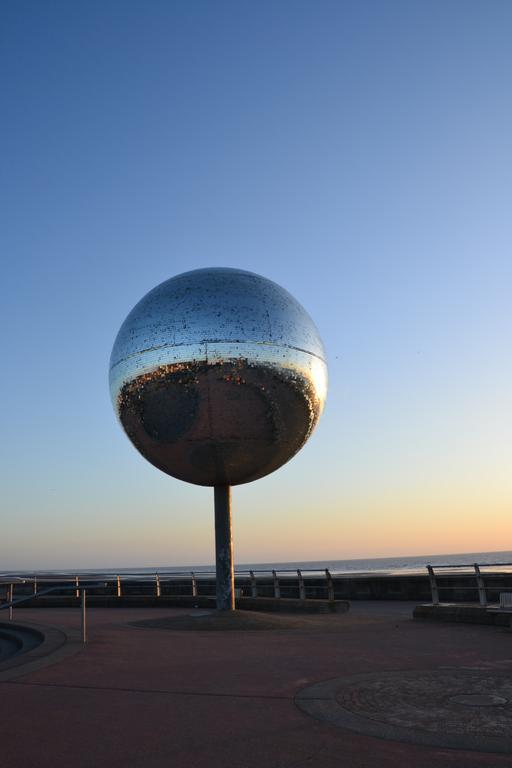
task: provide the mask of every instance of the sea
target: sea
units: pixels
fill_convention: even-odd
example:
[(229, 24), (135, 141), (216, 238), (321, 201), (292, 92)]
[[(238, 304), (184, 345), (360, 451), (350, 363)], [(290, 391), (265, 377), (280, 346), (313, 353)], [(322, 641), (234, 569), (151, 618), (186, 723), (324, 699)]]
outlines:
[[(392, 575), (425, 574), (427, 563), (436, 566), (466, 566), (470, 569), (475, 562), (482, 566), (493, 566), (493, 570), (509, 570), (512, 566), (512, 551), (494, 551), (413, 556), (399, 556), (380, 558), (340, 559), (330, 559), (311, 561), (302, 561), (255, 563), (236, 563), (235, 570), (239, 573), (251, 571), (262, 574), (268, 573), (274, 570), (279, 573), (296, 572), (298, 568), (306, 574), (327, 569), (333, 574), (387, 574)], [(132, 567), (44, 570), (30, 571), (24, 570), (23, 575), (28, 576), (32, 574), (47, 574), (62, 575), (70, 573), (80, 575), (114, 574), (126, 577), (132, 575), (141, 577), (159, 574), (214, 573), (214, 565), (167, 565), (144, 567)]]

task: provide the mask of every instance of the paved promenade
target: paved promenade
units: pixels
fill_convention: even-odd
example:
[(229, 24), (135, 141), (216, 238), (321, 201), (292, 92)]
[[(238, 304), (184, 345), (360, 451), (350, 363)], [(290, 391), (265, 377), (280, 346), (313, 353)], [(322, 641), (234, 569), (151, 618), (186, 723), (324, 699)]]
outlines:
[[(73, 640), (44, 666), (27, 672), (18, 666), (14, 680), (0, 676), (0, 765), (9, 768), (191, 768), (416, 768), (491, 768), (512, 767), (512, 755), (507, 753), (507, 718), (511, 715), (503, 685), (512, 685), (512, 632), (502, 628), (413, 622), (411, 603), (354, 603), (348, 614), (322, 616), (291, 629), (236, 631), (189, 631), (133, 626), (133, 622), (192, 613), (184, 609), (89, 609), (89, 642), (85, 648)], [(63, 628), (76, 638), (80, 612), (74, 609), (18, 609), (14, 620)], [(476, 696), (475, 684), (490, 698), (496, 692), (498, 707), (491, 699), (482, 706), (460, 704), (457, 695)], [(332, 700), (326, 701), (309, 686), (335, 678)], [(312, 689), (313, 714), (296, 702), (296, 695)], [(450, 738), (459, 748), (420, 743), (423, 734), (429, 740)], [(489, 744), (501, 747), (499, 752), (485, 751)], [(471, 749), (464, 747), (466, 735), (473, 740)], [(370, 734), (376, 726), (380, 737)], [(473, 748), (482, 734), (480, 748)], [(395, 739), (404, 733), (408, 741)]]

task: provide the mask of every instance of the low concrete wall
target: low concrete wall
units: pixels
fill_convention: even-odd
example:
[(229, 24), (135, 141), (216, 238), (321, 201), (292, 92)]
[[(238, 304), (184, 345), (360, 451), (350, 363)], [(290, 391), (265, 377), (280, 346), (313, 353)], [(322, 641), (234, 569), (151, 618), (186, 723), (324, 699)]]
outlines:
[(478, 605), (454, 605), (450, 604), (430, 605), (417, 605), (412, 613), (414, 619), (442, 622), (449, 622), (479, 624), (509, 627), (511, 626), (512, 614), (508, 612), (503, 612), (495, 609), (491, 609)]
[[(104, 595), (95, 595), (91, 592), (87, 597), (87, 606), (92, 607), (121, 608), (132, 607), (155, 607), (159, 608), (186, 607), (215, 608), (215, 598), (208, 596), (184, 596), (166, 597), (127, 595), (121, 597)], [(236, 607), (243, 610), (251, 610), (267, 612), (320, 613), (342, 613), (349, 610), (350, 605), (349, 601), (339, 600), (331, 601), (319, 599), (308, 599), (304, 600), (286, 599), (241, 597), (236, 599)], [(65, 596), (48, 595), (34, 598), (14, 607), (14, 611), (24, 608), (47, 608), (80, 607), (80, 598)]]
[(339, 600), (331, 601), (319, 599), (304, 599), (306, 600), (281, 598), (282, 599), (268, 598), (259, 598), (243, 597), (236, 600), (236, 606), (241, 609), (246, 610), (256, 610), (268, 612), (328, 613), (343, 613), (349, 610), (350, 606), (350, 602), (345, 600)]

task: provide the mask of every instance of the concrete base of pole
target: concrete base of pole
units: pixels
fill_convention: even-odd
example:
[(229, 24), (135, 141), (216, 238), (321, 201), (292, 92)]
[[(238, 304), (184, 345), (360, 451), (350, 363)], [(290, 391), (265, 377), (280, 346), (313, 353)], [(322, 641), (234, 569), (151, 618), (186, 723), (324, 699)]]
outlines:
[(232, 539), (231, 500), (231, 486), (214, 486), (215, 521), (216, 576), (216, 606), (218, 611), (233, 611), (235, 607), (234, 578), (233, 544)]

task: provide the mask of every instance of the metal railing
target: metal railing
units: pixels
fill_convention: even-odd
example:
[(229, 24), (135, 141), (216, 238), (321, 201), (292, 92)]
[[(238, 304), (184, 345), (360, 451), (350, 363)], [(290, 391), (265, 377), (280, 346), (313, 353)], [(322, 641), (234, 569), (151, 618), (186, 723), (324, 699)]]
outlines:
[[(0, 610), (8, 610), (8, 617), (11, 622), (13, 619), (13, 607), (26, 602), (43, 596), (61, 590), (76, 589), (76, 585), (70, 586), (63, 586), (61, 585), (45, 589), (33, 594), (15, 599), (13, 599), (14, 583), (8, 584), (8, 598), (7, 602), (0, 604)], [(83, 643), (87, 643), (87, 591), (99, 588), (99, 584), (86, 584), (78, 587), (77, 596), (81, 595), (80, 609), (81, 619), (80, 636)]]
[[(87, 642), (87, 592), (109, 589), (120, 599), (123, 595), (123, 585), (137, 583), (139, 590), (141, 584), (149, 584), (153, 595), (159, 598), (163, 596), (163, 585), (182, 580), (185, 576), (190, 582), (190, 595), (197, 598), (200, 594), (200, 587), (207, 584), (206, 596), (215, 592), (215, 571), (188, 572), (158, 572), (153, 575), (145, 573), (135, 573), (106, 577), (88, 578), (85, 583), (80, 581), (80, 576), (36, 576), (22, 578), (4, 575), (0, 579), (0, 586), (6, 587), (6, 601), (0, 603), (0, 611), (8, 610), (8, 618), (12, 621), (14, 607), (45, 596), (65, 592), (74, 592), (75, 597), (80, 599), (80, 635), (83, 643)], [(297, 587), (289, 582), (293, 580), (292, 575), (297, 577), (299, 599), (307, 600), (307, 583), (304, 573), (325, 579), (324, 586), (329, 601), (335, 601), (333, 577), (328, 569), (313, 569), (305, 571), (301, 569), (270, 570), (240, 570), (235, 573), (235, 585), (238, 579), (237, 596), (242, 596), (244, 588), (239, 585), (241, 581), (247, 582), (251, 597), (255, 598), (268, 596), (269, 590), (273, 599), (282, 599), (292, 590), (296, 593)], [(15, 585), (31, 589), (30, 593), (14, 598)], [(44, 587), (49, 582), (52, 586)]]
[[(82, 589), (81, 579), (86, 579), (90, 588), (107, 590), (109, 594), (120, 598), (127, 594), (138, 595), (151, 595), (158, 598), (175, 596), (179, 594), (195, 597), (204, 596), (213, 596), (215, 592), (215, 570), (203, 570), (199, 571), (158, 571), (152, 574), (145, 572), (136, 572), (121, 574), (73, 575), (55, 575), (49, 574), (33, 576), (15, 577), (10, 574), (0, 575), (0, 584), (8, 588), (8, 598), (12, 603), (14, 586), (19, 585), (25, 591), (30, 588), (31, 592), (27, 599), (61, 590), (73, 591), (78, 598)], [(329, 569), (255, 569), (239, 570), (235, 571), (235, 585), (237, 596), (270, 597), (277, 599), (293, 597), (305, 600), (309, 597), (318, 597), (318, 591), (330, 601), (334, 601), (334, 581)], [(44, 588), (45, 584), (51, 585), (51, 589)]]
[[(481, 569), (492, 568), (503, 568), (512, 566), (511, 562), (505, 563), (483, 563), (445, 564), (435, 565), (429, 564), (426, 566), (429, 579), (433, 605), (441, 605), (439, 592), (443, 590), (458, 591), (477, 591), (480, 606), (485, 607), (489, 604), (487, 592), (487, 586), (484, 580), (485, 570), (483, 573)], [(474, 575), (475, 581), (474, 585), (464, 586), (458, 584), (455, 588), (453, 584), (448, 585), (439, 583), (439, 579), (452, 577), (461, 574), (461, 569), (465, 569)], [(444, 569), (444, 574), (436, 574), (434, 569)], [(496, 572), (492, 575), (498, 575)]]

